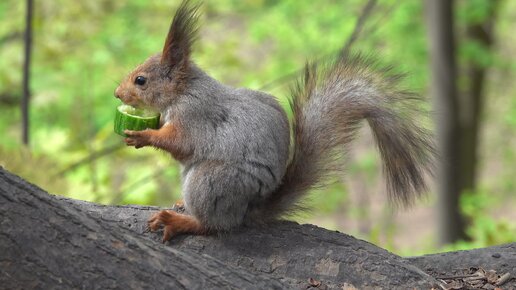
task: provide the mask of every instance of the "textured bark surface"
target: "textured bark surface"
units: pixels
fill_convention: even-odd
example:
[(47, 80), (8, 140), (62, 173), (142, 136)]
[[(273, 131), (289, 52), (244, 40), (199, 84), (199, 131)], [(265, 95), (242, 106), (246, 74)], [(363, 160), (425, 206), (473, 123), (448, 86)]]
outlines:
[[(286, 285), (265, 274), (251, 273), (245, 269), (233, 267), (209, 256), (165, 246), (145, 235), (134, 232), (130, 227), (121, 227), (116, 224), (105, 221), (102, 216), (93, 217), (85, 209), (47, 194), (40, 189), (0, 169), (0, 289), (218, 289), (227, 288), (268, 289), (284, 289)], [(133, 219), (139, 215), (130, 213), (131, 221), (135, 220), (134, 227), (142, 228), (143, 220)], [(149, 214), (149, 208), (140, 208), (142, 215)], [(122, 211), (122, 208), (115, 208), (114, 212)]]
[[(516, 243), (511, 243), (487, 248), (463, 251), (442, 253), (406, 258), (406, 260), (426, 272), (436, 276), (447, 276), (461, 273), (459, 272), (465, 270), (471, 267), (481, 267), (487, 270), (495, 270), (499, 273), (510, 273), (512, 277), (516, 277)], [(509, 283), (506, 285), (512, 285), (514, 290), (516, 286), (516, 281), (512, 279), (513, 284)]]
[[(40, 189), (0, 168), (0, 289), (51, 289), (61, 288), (108, 289), (112, 288), (151, 289), (308, 289), (310, 278), (323, 283), (318, 288), (339, 289), (350, 284), (360, 289), (369, 288), (402, 289), (429, 289), (440, 283), (422, 270), (467, 268), (473, 266), (482, 266), (488, 269), (498, 267), (514, 274), (516, 244), (471, 251), (433, 255), (404, 259), (378, 247), (350, 236), (309, 225), (300, 225), (290, 222), (279, 222), (266, 228), (245, 228), (233, 233), (219, 236), (180, 236), (165, 244), (160, 243), (161, 233), (146, 233), (146, 219), (158, 208), (141, 206), (106, 206), (49, 195)], [(440, 271), (428, 271), (433, 274)]]

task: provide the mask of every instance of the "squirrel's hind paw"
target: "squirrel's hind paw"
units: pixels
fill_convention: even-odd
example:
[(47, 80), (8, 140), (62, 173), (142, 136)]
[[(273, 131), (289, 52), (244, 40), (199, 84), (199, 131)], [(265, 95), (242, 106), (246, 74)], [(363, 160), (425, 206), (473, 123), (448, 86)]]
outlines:
[(172, 237), (174, 233), (174, 216), (175, 212), (166, 210), (161, 211), (156, 213), (152, 215), (148, 222), (148, 227), (152, 232), (156, 231), (163, 226), (164, 228), (164, 232), (162, 242), (164, 243)]
[(148, 222), (148, 226), (150, 230), (154, 232), (163, 226), (164, 228), (164, 232), (162, 241), (165, 242), (175, 235), (182, 233), (201, 234), (206, 232), (195, 217), (178, 213), (174, 211), (168, 210), (163, 210), (156, 213), (151, 216)]

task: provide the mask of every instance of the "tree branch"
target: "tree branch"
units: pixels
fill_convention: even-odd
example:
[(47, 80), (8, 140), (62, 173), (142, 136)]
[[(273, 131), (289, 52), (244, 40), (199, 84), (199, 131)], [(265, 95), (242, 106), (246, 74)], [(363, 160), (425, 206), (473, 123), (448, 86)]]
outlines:
[(346, 285), (358, 288), (411, 289), (431, 289), (440, 283), (415, 265), (433, 269), (469, 267), (478, 264), (489, 270), (491, 264), (501, 270), (515, 271), (514, 244), (473, 251), (434, 255), (404, 259), (366, 242), (347, 235), (309, 225), (301, 225), (291, 222), (279, 222), (263, 228), (243, 228), (232, 233), (215, 236), (177, 236), (164, 245), (160, 242), (162, 233), (150, 233), (146, 231), (146, 219), (159, 208), (144, 206), (107, 206), (49, 195), (35, 186), (0, 168), (0, 270), (0, 285), (6, 289), (59, 288), (67, 289), (74, 288), (99, 289), (114, 288), (189, 289), (307, 289), (316, 284), (327, 289), (341, 289)]

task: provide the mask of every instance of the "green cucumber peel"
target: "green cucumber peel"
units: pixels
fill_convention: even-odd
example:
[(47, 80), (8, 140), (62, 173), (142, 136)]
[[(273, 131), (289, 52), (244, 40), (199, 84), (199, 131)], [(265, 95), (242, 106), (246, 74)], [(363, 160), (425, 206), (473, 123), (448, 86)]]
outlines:
[(115, 113), (114, 132), (122, 136), (127, 137), (123, 130), (128, 130), (139, 131), (147, 129), (155, 129), (159, 128), (160, 114), (150, 110), (145, 109), (135, 108), (129, 105), (121, 104), (123, 105), (118, 106)]

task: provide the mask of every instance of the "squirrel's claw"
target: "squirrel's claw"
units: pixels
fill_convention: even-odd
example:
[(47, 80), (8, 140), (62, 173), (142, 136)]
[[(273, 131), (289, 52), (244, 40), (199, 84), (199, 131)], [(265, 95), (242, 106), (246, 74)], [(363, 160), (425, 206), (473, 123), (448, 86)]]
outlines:
[(164, 243), (169, 240), (171, 239), (174, 234), (174, 231), (172, 226), (170, 225), (165, 225), (164, 230), (164, 232), (162, 240), (163, 244)]

